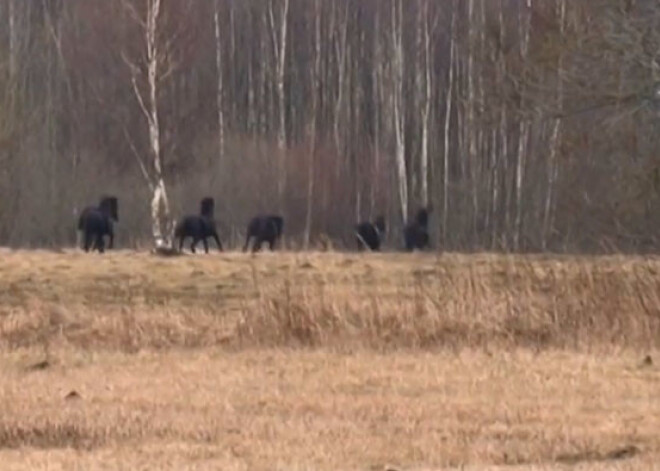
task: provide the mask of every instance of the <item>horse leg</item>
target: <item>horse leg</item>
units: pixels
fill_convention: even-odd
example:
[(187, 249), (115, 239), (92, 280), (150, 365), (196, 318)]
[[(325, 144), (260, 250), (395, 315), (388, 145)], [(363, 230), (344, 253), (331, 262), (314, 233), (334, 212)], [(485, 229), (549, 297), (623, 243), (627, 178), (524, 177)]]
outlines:
[(97, 249), (98, 249), (99, 253), (104, 253), (104, 242), (103, 235), (99, 233), (96, 238), (96, 240), (95, 244)]
[(112, 230), (108, 232), (109, 238), (108, 249), (111, 250), (113, 249), (114, 241), (114, 234)]
[(193, 237), (190, 248), (192, 253), (196, 253), (195, 247), (199, 240), (197, 237)]
[(91, 243), (91, 239), (90, 234), (87, 230), (85, 230), (84, 235), (84, 248), (85, 252), (89, 252), (90, 247)]
[(208, 254), (209, 251), (208, 248), (207, 238), (205, 237), (203, 237), (202, 240), (204, 248), (206, 254)]
[(261, 245), (263, 241), (261, 237), (257, 237), (256, 240), (253, 245), (252, 252), (255, 253), (261, 250)]
[(273, 238), (272, 237), (269, 241), (269, 246), (271, 251), (275, 251), (274, 250), (275, 239)]
[(248, 234), (246, 238), (245, 244), (243, 248), (243, 252), (246, 252), (248, 249), (251, 236), (248, 232)]
[(223, 247), (218, 235), (217, 232), (214, 231), (213, 236), (215, 240), (218, 247), (219, 251), (223, 252)]
[(185, 236), (184, 237), (183, 235), (179, 237), (179, 252), (182, 252), (183, 248), (183, 247)]

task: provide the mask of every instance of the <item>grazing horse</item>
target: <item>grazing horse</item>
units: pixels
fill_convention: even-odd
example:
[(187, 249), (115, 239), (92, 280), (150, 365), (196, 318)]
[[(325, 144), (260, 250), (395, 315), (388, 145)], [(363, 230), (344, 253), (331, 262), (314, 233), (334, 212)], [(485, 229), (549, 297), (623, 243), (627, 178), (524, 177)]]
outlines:
[(428, 224), (429, 210), (426, 208), (421, 208), (417, 213), (414, 221), (405, 226), (403, 231), (405, 246), (406, 250), (411, 251), (415, 249), (422, 250), (429, 247), (430, 243), (430, 239), (428, 231)]
[(385, 218), (382, 216), (378, 216), (373, 223), (368, 221), (360, 223), (355, 226), (358, 251), (362, 251), (368, 247), (371, 251), (379, 251), (384, 235), (386, 229), (385, 222)]
[(103, 254), (105, 248), (104, 239), (104, 235), (109, 237), (108, 249), (112, 249), (114, 240), (113, 221), (118, 222), (118, 199), (113, 196), (103, 196), (100, 200), (98, 207), (89, 206), (83, 209), (78, 220), (78, 230), (83, 233), (84, 249), (87, 253), (91, 249), (95, 249)]
[(175, 238), (179, 238), (179, 251), (182, 251), (184, 240), (188, 237), (193, 238), (190, 247), (192, 252), (196, 253), (195, 247), (201, 239), (206, 253), (208, 253), (208, 247), (207, 238), (212, 237), (215, 241), (220, 252), (224, 249), (217, 233), (214, 217), (214, 199), (209, 197), (201, 199), (200, 208), (200, 215), (189, 215), (185, 216), (179, 221), (175, 227)]
[(281, 237), (283, 230), (284, 220), (281, 216), (275, 215), (260, 215), (253, 218), (249, 223), (247, 229), (247, 234), (243, 252), (247, 251), (251, 238), (255, 239), (252, 248), (253, 253), (259, 251), (263, 242), (268, 242), (270, 250), (274, 250), (274, 246), (277, 239)]

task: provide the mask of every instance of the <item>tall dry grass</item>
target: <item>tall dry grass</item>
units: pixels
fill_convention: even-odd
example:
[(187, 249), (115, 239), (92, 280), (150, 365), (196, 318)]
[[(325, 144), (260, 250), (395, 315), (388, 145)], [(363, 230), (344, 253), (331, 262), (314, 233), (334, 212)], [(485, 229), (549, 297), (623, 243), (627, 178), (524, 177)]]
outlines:
[(245, 304), (238, 331), (241, 340), (276, 345), (318, 345), (356, 344), (377, 347), (407, 347), (411, 348), (507, 346), (577, 348), (608, 346), (653, 348), (660, 345), (660, 265), (654, 260), (616, 258), (600, 259), (543, 259), (520, 257), (488, 257), (448, 256), (428, 264), (418, 258), (409, 260), (408, 273), (393, 273), (390, 283), (383, 283), (371, 271), (388, 272), (387, 261), (367, 262), (363, 275), (353, 283), (336, 285), (320, 277), (312, 283), (298, 284), (286, 277), (278, 283), (263, 287), (255, 280), (259, 295)]
[(118, 252), (101, 258), (78, 253), (16, 252), (7, 254), (0, 270), (0, 339), (5, 349), (42, 345), (45, 350), (56, 341), (84, 348), (135, 351), (144, 348), (200, 347), (220, 345), (236, 348), (260, 346), (312, 346), (422, 349), (512, 347), (584, 349), (606, 347), (651, 349), (660, 346), (660, 261), (656, 258), (626, 257), (549, 257), (493, 255), (349, 254), (301, 253), (263, 254), (256, 257), (236, 253), (163, 259), (144, 253)]
[(0, 469), (89, 469), (368, 470), (493, 469), (497, 466), (518, 467), (506, 469), (651, 469), (660, 456), (657, 348), (659, 340), (659, 260), (627, 257), (588, 258), (476, 255), (265, 253), (254, 256), (234, 253), (164, 258), (136, 252), (114, 252), (106, 255), (23, 251), (0, 254)]

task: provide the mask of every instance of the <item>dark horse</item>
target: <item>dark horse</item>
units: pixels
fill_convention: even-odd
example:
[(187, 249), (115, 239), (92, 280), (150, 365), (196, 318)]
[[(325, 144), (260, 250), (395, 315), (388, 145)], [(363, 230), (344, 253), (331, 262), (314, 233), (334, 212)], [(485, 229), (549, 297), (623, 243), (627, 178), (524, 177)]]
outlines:
[(386, 229), (384, 216), (378, 216), (373, 223), (368, 221), (357, 224), (355, 228), (356, 232), (357, 247), (359, 251), (363, 251), (366, 247), (373, 251), (379, 251)]
[(275, 215), (260, 215), (253, 218), (249, 223), (247, 229), (247, 234), (243, 252), (247, 251), (251, 238), (255, 239), (252, 248), (253, 253), (259, 251), (263, 242), (268, 242), (270, 250), (274, 250), (274, 246), (277, 239), (281, 237), (283, 230), (284, 220), (281, 216)]
[(190, 247), (192, 252), (196, 252), (195, 247), (201, 239), (206, 253), (208, 253), (208, 247), (207, 238), (212, 237), (215, 241), (219, 251), (223, 250), (222, 244), (217, 234), (216, 225), (214, 218), (214, 199), (209, 197), (201, 199), (200, 208), (200, 215), (188, 215), (179, 221), (175, 227), (175, 238), (179, 238), (179, 251), (182, 251), (184, 240), (188, 237), (192, 238), (192, 242)]
[(405, 246), (406, 250), (411, 251), (415, 249), (422, 250), (429, 247), (430, 243), (430, 239), (428, 231), (428, 227), (429, 209), (425, 208), (418, 209), (415, 220), (405, 226), (403, 231)]
[(95, 249), (103, 254), (105, 248), (104, 239), (104, 235), (109, 237), (108, 249), (112, 249), (114, 240), (113, 221), (118, 222), (118, 201), (116, 197), (110, 196), (104, 196), (97, 207), (90, 206), (83, 209), (78, 221), (78, 230), (83, 233), (84, 249), (87, 253), (91, 249)]

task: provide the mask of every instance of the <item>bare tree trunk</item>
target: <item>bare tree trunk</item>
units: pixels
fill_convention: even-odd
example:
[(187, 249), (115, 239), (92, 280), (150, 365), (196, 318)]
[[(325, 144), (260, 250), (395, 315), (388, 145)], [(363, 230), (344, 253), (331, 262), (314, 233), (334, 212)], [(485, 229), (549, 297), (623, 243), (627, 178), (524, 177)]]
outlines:
[(152, 165), (149, 186), (152, 192), (151, 206), (152, 228), (152, 236), (157, 247), (170, 245), (170, 209), (162, 169), (161, 141), (160, 130), (158, 101), (159, 67), (162, 56), (159, 50), (158, 37), (158, 28), (161, 9), (161, 0), (147, 0), (147, 14), (146, 23), (139, 22), (144, 26), (146, 47), (147, 83), (148, 93), (147, 100), (143, 97), (136, 80), (136, 67), (132, 65), (133, 70), (132, 81), (134, 93), (146, 118), (149, 131), (149, 141)]
[(401, 0), (394, 0), (392, 4), (392, 23), (393, 61), (394, 71), (393, 75), (394, 87), (394, 92), (393, 96), (394, 106), (395, 150), (395, 154), (397, 173), (399, 199), (402, 219), (405, 224), (407, 222), (408, 202), (408, 193), (407, 172), (405, 156), (405, 116), (403, 106), (404, 95), (403, 90), (404, 66), (403, 59), (403, 12)]
[(467, 76), (467, 128), (466, 133), (468, 153), (468, 159), (470, 168), (472, 211), (472, 225), (471, 229), (473, 238), (472, 243), (476, 243), (476, 222), (479, 210), (478, 197), (479, 184), (478, 183), (478, 172), (477, 149), (476, 145), (477, 135), (475, 127), (475, 109), (476, 105), (475, 94), (475, 51), (476, 47), (475, 30), (479, 27), (475, 24), (474, 17), (474, 0), (468, 0), (468, 31), (467, 35), (468, 49)]
[[(230, 0), (229, 5), (228, 19), (229, 25), (229, 63), (233, 64), (237, 63), (236, 50), (236, 37), (235, 14), (234, 2)], [(229, 104), (230, 106), (229, 110), (230, 116), (234, 120), (238, 120), (237, 107), (239, 100), (235, 99), (231, 99)], [(230, 75), (229, 86), (230, 91), (236, 88), (237, 83), (236, 74), (234, 76)], [(245, 70), (241, 70), (241, 82), (244, 80)], [(247, 61), (249, 64), (249, 57)]]
[[(225, 122), (223, 96), (224, 94), (223, 69), (223, 65), (219, 9), (219, 0), (214, 0), (214, 14), (216, 61), (217, 76), (216, 93), (216, 98), (218, 129), (218, 161), (221, 167), (224, 163), (225, 145)], [(229, 9), (232, 8), (230, 3)]]
[[(557, 158), (559, 142), (559, 138), (561, 133), (561, 117), (554, 120), (551, 133), (549, 146), (550, 150), (547, 167), (547, 188), (544, 208), (542, 238), (542, 249), (546, 250), (548, 238), (553, 226), (553, 211), (554, 191), (558, 175), (558, 169)], [(563, 69), (564, 63), (562, 50), (560, 51), (557, 66), (557, 101), (558, 111), (561, 113), (563, 105)], [(560, 28), (560, 35), (563, 40), (565, 34), (565, 25), (566, 9), (565, 0), (557, 0), (557, 11)]]
[(520, 239), (522, 227), (522, 213), (523, 209), (522, 198), (526, 156), (528, 134), (530, 125), (525, 120), (521, 119), (519, 123), (518, 148), (517, 153), (515, 175), (516, 210), (513, 244), (514, 250), (518, 250), (520, 246)]
[[(499, 119), (499, 147), (497, 151), (499, 154), (499, 161), (496, 165), (495, 172), (496, 184), (495, 186), (499, 185), (498, 170), (501, 162), (502, 167), (504, 202), (503, 229), (501, 232), (504, 238), (504, 245), (508, 247), (508, 235), (510, 228), (510, 217), (511, 195), (510, 188), (507, 182), (508, 176), (508, 146), (507, 109), (508, 103), (503, 102), (500, 106)], [(502, 94), (505, 85), (506, 73), (506, 59), (503, 47), (506, 34), (504, 16), (504, 9), (503, 0), (500, 0), (498, 13), (499, 33), (499, 43), (497, 64), (498, 84)], [(498, 234), (495, 223), (493, 226), (492, 239), (493, 243), (497, 243), (498, 238)], [(498, 195), (494, 194), (493, 206), (495, 211), (498, 206)]]
[(257, 86), (252, 61), (251, 59), (248, 64), (247, 77), (247, 118), (246, 129), (248, 133), (253, 134), (258, 131), (257, 115), (255, 109), (255, 87)]
[(382, 56), (380, 36), (381, 32), (380, 19), (380, 8), (375, 8), (374, 33), (374, 64), (372, 68), (373, 94), (372, 98), (374, 105), (373, 107), (374, 111), (372, 118), (374, 122), (374, 142), (373, 146), (374, 150), (373, 173), (371, 185), (371, 196), (369, 218), (373, 217), (376, 203), (376, 198), (380, 189), (380, 174), (381, 170), (380, 157), (381, 135), (381, 112), (382, 102), (381, 98), (382, 80)]
[(283, 0), (282, 7), (280, 11), (280, 19), (279, 30), (277, 33), (273, 9), (273, 0), (269, 4), (269, 14), (276, 66), (276, 76), (278, 103), (279, 123), (277, 137), (279, 154), (279, 167), (278, 190), (280, 209), (283, 210), (284, 200), (283, 202), (286, 185), (286, 156), (285, 152), (286, 146), (286, 100), (284, 82), (286, 58), (289, 4), (289, 0)]
[(447, 83), (445, 112), (444, 135), (443, 164), (443, 182), (442, 186), (443, 196), (442, 225), (442, 236), (443, 244), (447, 244), (447, 227), (449, 204), (449, 161), (451, 120), (454, 88), (454, 74), (456, 47), (456, 26), (457, 10), (458, 6), (456, 0), (452, 4), (452, 14), (449, 49), (449, 62)]
[(490, 231), (490, 249), (494, 249), (497, 242), (498, 221), (497, 212), (499, 205), (499, 162), (498, 153), (499, 149), (498, 144), (498, 131), (497, 126), (493, 126), (492, 133), (490, 155), (491, 174), (490, 177), (491, 184), (490, 185), (491, 201), (489, 227)]
[[(485, 181), (487, 191), (491, 175), (487, 157), (488, 153), (489, 133), (486, 129), (484, 121), (486, 96), (484, 83), (487, 78), (482, 65), (477, 75), (476, 86), (476, 108), (478, 113), (476, 127), (476, 149), (475, 160), (477, 171), (475, 186), (476, 211), (473, 223), (475, 227), (475, 242), (480, 247), (485, 247), (490, 222), (488, 218), (490, 191), (480, 192)], [(477, 26), (478, 36), (478, 64), (484, 64), (487, 59), (486, 31), (487, 27), (485, 8), (485, 0), (479, 0), (478, 4), (479, 12), (478, 16), (479, 22)]]
[[(513, 245), (515, 250), (519, 250), (522, 225), (522, 214), (523, 210), (522, 197), (527, 147), (527, 143), (530, 127), (524, 116), (521, 115), (519, 125), (519, 135), (518, 150), (516, 162), (515, 181), (516, 205), (516, 212)], [(520, 6), (519, 19), (519, 24), (521, 40), (520, 45), (520, 53), (523, 64), (526, 62), (527, 58), (530, 28), (529, 20), (531, 5), (531, 0), (526, 0), (524, 4)], [(519, 112), (522, 112), (524, 96), (524, 89), (521, 95)], [(521, 11), (526, 10), (525, 16)]]
[(16, 79), (18, 60), (18, 28), (16, 18), (17, 17), (16, 4), (17, 0), (9, 0), (8, 8), (9, 36), (9, 75), (11, 83), (14, 84)]
[(315, 0), (314, 5), (314, 22), (315, 26), (314, 47), (314, 66), (312, 70), (311, 91), (312, 95), (311, 130), (311, 146), (309, 157), (308, 171), (306, 220), (304, 238), (304, 244), (305, 248), (309, 248), (312, 223), (312, 214), (314, 190), (315, 167), (317, 140), (317, 121), (318, 101), (319, 83), (321, 71), (321, 21), (320, 0)]
[(429, 193), (428, 189), (429, 175), (429, 125), (431, 110), (432, 98), (431, 75), (431, 45), (429, 27), (429, 21), (428, 0), (421, 0), (423, 6), (419, 10), (419, 20), (423, 36), (424, 66), (423, 74), (424, 80), (424, 92), (421, 121), (422, 133), (420, 159), (420, 175), (421, 183), (420, 194), (421, 204), (426, 208), (429, 204)]
[(334, 134), (336, 151), (342, 153), (342, 142), (340, 128), (345, 92), (347, 53), (348, 8), (348, 3), (344, 3), (344, 13), (343, 17), (339, 17), (336, 22), (338, 30), (338, 36), (335, 42), (335, 46), (337, 61), (337, 98), (335, 103), (334, 124)]
[(156, 246), (169, 245), (169, 235), (165, 232), (170, 216), (169, 204), (162, 171), (162, 163), (158, 101), (158, 76), (159, 56), (157, 37), (157, 30), (161, 4), (161, 0), (150, 0), (147, 18), (147, 29), (146, 33), (147, 43), (148, 76), (149, 94), (149, 134), (153, 160), (154, 174), (156, 183), (151, 205), (153, 226), (152, 231)]

